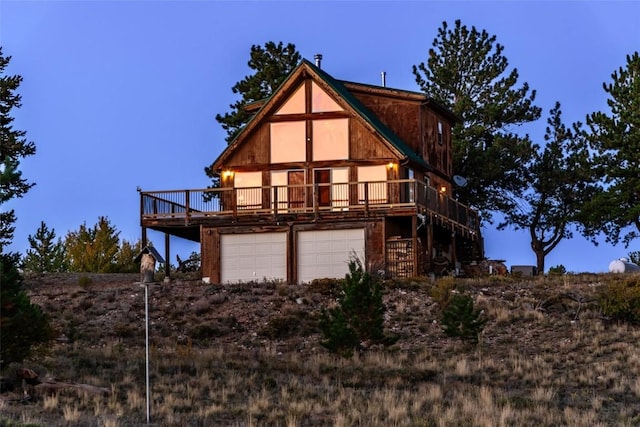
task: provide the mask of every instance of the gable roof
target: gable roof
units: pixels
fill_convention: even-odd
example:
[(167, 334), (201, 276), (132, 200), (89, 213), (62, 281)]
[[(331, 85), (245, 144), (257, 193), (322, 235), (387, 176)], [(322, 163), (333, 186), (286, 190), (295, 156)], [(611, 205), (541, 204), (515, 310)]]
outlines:
[(344, 85), (346, 89), (352, 92), (361, 92), (390, 97), (400, 98), (406, 100), (412, 100), (428, 106), (433, 110), (445, 117), (453, 123), (460, 123), (462, 119), (453, 112), (443, 105), (428, 96), (425, 93), (387, 87), (355, 82), (341, 80), (340, 82)]
[(146, 246), (141, 250), (141, 251), (134, 259), (135, 262), (139, 262), (141, 259), (143, 254), (151, 254), (157, 262), (161, 263), (165, 263), (164, 259), (163, 258), (160, 254), (155, 247), (150, 244)]
[[(230, 143), (214, 162), (212, 166), (214, 170), (219, 170), (224, 162), (235, 149), (245, 138), (262, 120), (275, 104), (279, 102), (284, 96), (283, 92), (308, 73), (327, 86), (353, 110), (376, 133), (399, 155), (427, 169), (433, 169), (430, 165), (390, 129), (380, 121), (378, 117), (367, 108), (349, 91), (345, 85), (359, 85), (359, 84), (340, 81), (335, 79), (323, 70), (304, 58), (270, 97), (266, 99), (253, 117)], [(426, 95), (413, 92), (397, 91), (423, 98), (423, 102), (430, 101)]]
[(398, 151), (405, 157), (426, 168), (430, 168), (423, 158), (416, 153), (390, 129), (379, 120), (379, 118), (368, 109), (350, 92), (346, 88), (342, 82), (335, 79), (321, 69), (310, 63), (308, 64), (315, 68), (317, 73), (324, 78), (325, 82), (330, 86), (363, 118), (387, 141)]

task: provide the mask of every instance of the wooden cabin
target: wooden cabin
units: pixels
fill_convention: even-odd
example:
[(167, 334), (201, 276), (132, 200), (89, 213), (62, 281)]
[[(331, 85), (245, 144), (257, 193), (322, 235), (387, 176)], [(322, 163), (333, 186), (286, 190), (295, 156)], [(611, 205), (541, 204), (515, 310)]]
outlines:
[(278, 279), (290, 283), (306, 283), (318, 278), (341, 278), (347, 273), (349, 257), (358, 256), (369, 271), (382, 271), (389, 277), (409, 277), (450, 272), (461, 264), (484, 258), (478, 213), (454, 200), (451, 129), (457, 117), (422, 93), (336, 80), (317, 65), (304, 59), (269, 99), (251, 106), (255, 112), (253, 118), (212, 164), (220, 176), (220, 188), (210, 189), (158, 191), (141, 191), (141, 224), (145, 240), (147, 228), (199, 242), (201, 246), (202, 276), (214, 284)]

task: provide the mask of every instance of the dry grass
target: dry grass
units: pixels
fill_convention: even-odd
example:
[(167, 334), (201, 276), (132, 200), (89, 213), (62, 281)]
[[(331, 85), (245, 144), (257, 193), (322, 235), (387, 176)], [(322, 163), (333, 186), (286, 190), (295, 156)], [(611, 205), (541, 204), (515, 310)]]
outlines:
[[(631, 426), (640, 424), (640, 331), (636, 326), (609, 323), (601, 319), (598, 305), (564, 300), (560, 296), (568, 291), (590, 298), (610, 277), (587, 275), (548, 279), (456, 279), (456, 287), (472, 294), (489, 319), (477, 348), (445, 337), (440, 330), (438, 304), (430, 297), (431, 282), (408, 281), (387, 287), (384, 300), (388, 308), (385, 329), (399, 337), (395, 344), (386, 348), (372, 348), (347, 360), (328, 353), (322, 346), (315, 322), (320, 310), (330, 298), (303, 287), (284, 288), (282, 284), (265, 283), (221, 288), (194, 281), (158, 286), (151, 291), (151, 420), (156, 426), (488, 426)], [(98, 280), (83, 289), (73, 285), (59, 286), (44, 279), (28, 285), (34, 301), (45, 307), (60, 335), (73, 330), (74, 341), (60, 342), (25, 363), (39, 373), (112, 390), (107, 396), (89, 395), (66, 389), (50, 394), (29, 390), (32, 400), (20, 402), (21, 393), (0, 395), (0, 425), (127, 427), (143, 425), (146, 420), (144, 325), (144, 301), (140, 290), (130, 283), (107, 285)]]

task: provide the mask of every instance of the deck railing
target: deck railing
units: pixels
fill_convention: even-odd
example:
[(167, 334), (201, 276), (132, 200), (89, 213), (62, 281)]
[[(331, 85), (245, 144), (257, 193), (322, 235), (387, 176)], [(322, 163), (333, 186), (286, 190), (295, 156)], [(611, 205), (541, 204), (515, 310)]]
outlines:
[(141, 219), (183, 218), (187, 224), (191, 219), (201, 217), (223, 217), (228, 216), (236, 218), (245, 215), (266, 215), (295, 214), (357, 211), (390, 210), (401, 208), (416, 208), (418, 212), (425, 210), (429, 213), (450, 221), (473, 231), (479, 231), (479, 220), (477, 212), (419, 181), (409, 179), (403, 180), (372, 182), (362, 182), (233, 188), (156, 191), (141, 192)]

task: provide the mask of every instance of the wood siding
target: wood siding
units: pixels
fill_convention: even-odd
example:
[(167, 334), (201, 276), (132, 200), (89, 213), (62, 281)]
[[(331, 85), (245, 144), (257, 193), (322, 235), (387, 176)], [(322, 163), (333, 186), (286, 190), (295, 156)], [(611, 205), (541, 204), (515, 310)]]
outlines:
[(202, 277), (209, 277), (210, 283), (219, 283), (221, 275), (220, 268), (220, 241), (218, 227), (201, 226), (201, 238), (200, 242), (201, 246), (201, 267)]
[(239, 144), (235, 151), (227, 158), (224, 169), (239, 170), (248, 169), (255, 170), (256, 165), (262, 165), (261, 169), (265, 169), (270, 162), (270, 137), (269, 124), (265, 123), (257, 127), (257, 129), (241, 144)]
[[(422, 152), (422, 157), (432, 166), (446, 177), (450, 179), (452, 176), (452, 150), (451, 127), (450, 123), (443, 117), (437, 114), (426, 106), (422, 106), (421, 109), (423, 140), (425, 141)], [(439, 141), (438, 126), (438, 122), (442, 123), (442, 145)]]
[(354, 94), (362, 104), (374, 113), (382, 123), (390, 129), (401, 139), (415, 151), (419, 151), (421, 147), (420, 110), (420, 103), (415, 101), (407, 101), (395, 98), (372, 94), (361, 93), (355, 92)]
[(392, 152), (384, 143), (358, 120), (352, 119), (350, 122), (350, 151), (349, 156), (351, 160), (358, 161), (376, 161), (384, 163), (388, 162), (393, 159), (397, 159), (397, 155)]
[[(424, 160), (438, 171), (440, 175), (450, 179), (452, 175), (451, 151), (452, 147), (451, 132), (451, 123), (449, 119), (437, 113), (422, 102), (400, 99), (396, 97), (387, 97), (379, 94), (358, 92), (353, 93), (359, 101), (375, 114), (381, 122), (394, 132), (394, 133), (417, 153), (421, 155)], [(439, 141), (438, 126), (439, 121), (442, 125), (442, 145)]]

